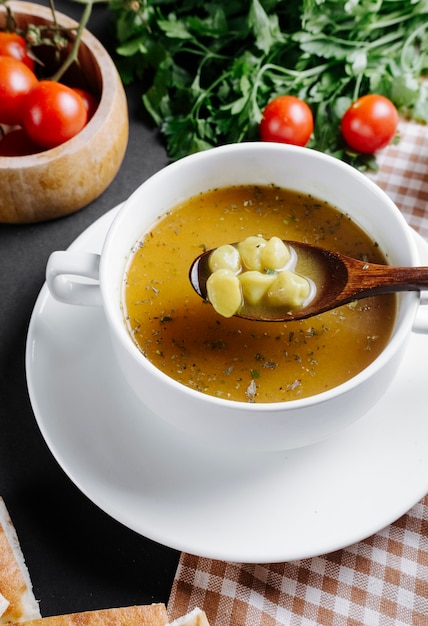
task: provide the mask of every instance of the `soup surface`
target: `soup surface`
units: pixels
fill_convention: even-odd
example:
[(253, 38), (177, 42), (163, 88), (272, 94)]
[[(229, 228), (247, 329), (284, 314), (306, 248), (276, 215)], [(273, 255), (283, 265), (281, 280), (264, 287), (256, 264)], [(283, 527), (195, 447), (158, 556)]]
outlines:
[(385, 263), (385, 259), (378, 246), (347, 216), (327, 203), (293, 191), (271, 187), (245, 185), (204, 192), (175, 207), (157, 221), (147, 233), (143, 233), (132, 251), (126, 268), (123, 287), (123, 310), (128, 330), (143, 354), (164, 373), (192, 389), (226, 399), (248, 402), (273, 402), (294, 400), (323, 392), (342, 383), (357, 374), (378, 356), (390, 337), (395, 319), (396, 295), (384, 295), (361, 300), (309, 319), (291, 322), (255, 322), (235, 317), (225, 318), (193, 291), (188, 275), (192, 262), (203, 251), (259, 234), (268, 239), (273, 236), (308, 242), (370, 262)]

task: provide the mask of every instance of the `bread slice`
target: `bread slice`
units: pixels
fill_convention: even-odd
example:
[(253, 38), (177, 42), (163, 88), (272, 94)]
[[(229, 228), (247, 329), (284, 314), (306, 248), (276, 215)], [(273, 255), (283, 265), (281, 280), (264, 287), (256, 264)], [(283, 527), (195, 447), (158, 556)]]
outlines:
[[(104, 609), (61, 615), (41, 618), (25, 622), (25, 626), (166, 626), (168, 621), (165, 604), (156, 604)], [(24, 626), (21, 622), (20, 626)]]
[(4, 502), (0, 496), (0, 624), (7, 624), (11, 626), (210, 626), (204, 612), (198, 608), (169, 624), (165, 605), (160, 603), (96, 610), (41, 618), (38, 602), (34, 597), (30, 576), (21, 550), (16, 532)]
[(206, 615), (204, 611), (199, 608), (195, 608), (185, 616), (178, 618), (169, 624), (169, 626), (210, 626)]
[(0, 496), (0, 594), (8, 603), (0, 617), (0, 624), (12, 622), (19, 622), (40, 617), (40, 612), (38, 604), (33, 594), (32, 585), (29, 574), (19, 543), (17, 535), (4, 502)]

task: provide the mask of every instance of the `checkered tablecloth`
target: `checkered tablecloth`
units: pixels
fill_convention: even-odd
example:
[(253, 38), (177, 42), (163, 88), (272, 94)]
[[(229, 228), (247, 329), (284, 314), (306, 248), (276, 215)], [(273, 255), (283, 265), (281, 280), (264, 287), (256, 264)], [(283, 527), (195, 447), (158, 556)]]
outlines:
[(428, 239), (428, 128), (415, 123), (401, 123), (400, 128), (400, 141), (397, 145), (393, 145), (382, 151), (378, 157), (379, 171), (368, 176), (373, 180), (388, 194), (405, 216), (409, 224), (425, 238)]
[[(294, 626), (428, 626), (428, 495), (406, 514), (388, 527), (359, 543), (330, 554), (288, 563), (262, 564), (239, 564), (213, 560), (182, 553), (170, 596), (168, 611), (171, 619), (180, 616), (197, 606), (205, 610), (212, 626), (273, 626), (279, 624)], [(401, 123), (399, 144), (390, 146), (378, 155), (379, 172), (369, 175), (395, 202), (413, 228), (428, 240), (428, 128), (412, 123)]]

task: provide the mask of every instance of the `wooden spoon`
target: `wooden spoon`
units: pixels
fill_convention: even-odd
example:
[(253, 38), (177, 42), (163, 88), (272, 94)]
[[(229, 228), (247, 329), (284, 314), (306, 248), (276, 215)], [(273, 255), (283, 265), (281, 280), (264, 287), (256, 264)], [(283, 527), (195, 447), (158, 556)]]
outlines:
[[(311, 300), (302, 308), (291, 310), (281, 307), (272, 307), (260, 309), (248, 306), (239, 311), (236, 316), (257, 321), (291, 321), (311, 317), (353, 301), (376, 295), (402, 291), (419, 291), (428, 288), (428, 267), (398, 267), (364, 262), (338, 253), (334, 253), (320, 247), (296, 241), (285, 241), (284, 243), (296, 252), (298, 259), (304, 259), (304, 265), (315, 268), (316, 277), (309, 275), (315, 286), (315, 293)], [(197, 293), (208, 302), (206, 283), (211, 272), (208, 265), (208, 258), (213, 250), (209, 250), (198, 256), (192, 264), (189, 273), (190, 282)], [(306, 274), (296, 268), (299, 273)]]

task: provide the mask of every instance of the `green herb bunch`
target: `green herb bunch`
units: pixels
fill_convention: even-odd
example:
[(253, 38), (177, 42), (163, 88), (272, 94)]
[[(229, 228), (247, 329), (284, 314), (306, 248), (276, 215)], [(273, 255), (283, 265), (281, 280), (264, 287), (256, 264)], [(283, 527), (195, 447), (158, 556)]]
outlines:
[(340, 118), (354, 99), (367, 93), (381, 94), (391, 99), (402, 115), (424, 123), (428, 121), (428, 88), (422, 79), (428, 70), (428, 0), (180, 0), (109, 0), (114, 15), (118, 40), (119, 70), (125, 83), (141, 78), (144, 105), (165, 138), (169, 155), (173, 159), (220, 144), (258, 139), (258, 127), (264, 106), (277, 95), (292, 94), (306, 101), (312, 109), (315, 120), (314, 135), (308, 146), (341, 158), (361, 168), (376, 166), (374, 158), (353, 153), (345, 146), (340, 133)]

